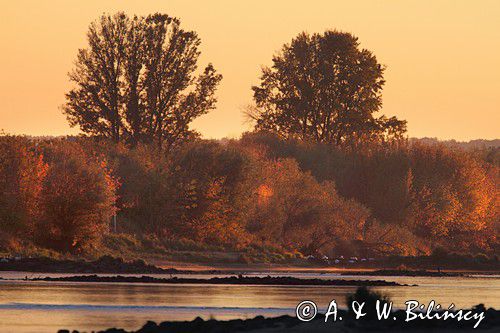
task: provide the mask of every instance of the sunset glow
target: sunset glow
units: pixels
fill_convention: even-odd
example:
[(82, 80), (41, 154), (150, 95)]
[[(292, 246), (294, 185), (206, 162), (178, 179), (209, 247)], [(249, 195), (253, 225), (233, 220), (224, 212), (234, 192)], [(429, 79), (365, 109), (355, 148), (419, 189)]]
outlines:
[(361, 46), (373, 51), (379, 61), (387, 66), (382, 113), (408, 120), (409, 136), (464, 140), (479, 138), (490, 139), (498, 137), (500, 94), (500, 69), (498, 62), (500, 55), (500, 1), (359, 1), (355, 3), (344, 1), (310, 1), (306, 7), (302, 1), (253, 1), (249, 2), (221, 1), (204, 2), (182, 1), (126, 1), (92, 0), (77, 4), (66, 1), (41, 2), (37, 1), (3, 2), (0, 17), (0, 40), (2, 51), (0, 55), (0, 101), (0, 129), (13, 134), (46, 135), (76, 134), (79, 130), (70, 128), (60, 109), (70, 85), (67, 73), (72, 67), (78, 49), (86, 46), (86, 33), (89, 23), (104, 13), (123, 11), (129, 15), (161, 12), (180, 18), (184, 28), (197, 31), (202, 41), (201, 65), (211, 62), (224, 77), (219, 88), (217, 109), (194, 122), (194, 127), (208, 138), (235, 137), (251, 127), (246, 123), (241, 110), (252, 101), (251, 86), (257, 83), (261, 65), (270, 65), (272, 55), (301, 31), (321, 32), (327, 29), (336, 29), (353, 33), (360, 38)]

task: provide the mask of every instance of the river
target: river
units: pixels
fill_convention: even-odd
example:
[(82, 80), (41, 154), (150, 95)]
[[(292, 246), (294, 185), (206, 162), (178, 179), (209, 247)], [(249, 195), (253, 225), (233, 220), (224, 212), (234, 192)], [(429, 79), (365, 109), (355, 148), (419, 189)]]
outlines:
[[(72, 274), (49, 274), (14, 272), (0, 272), (0, 322), (0, 332), (19, 333), (54, 333), (63, 328), (87, 331), (118, 327), (130, 330), (139, 328), (148, 320), (159, 322), (167, 320), (191, 320), (198, 316), (207, 319), (212, 317), (217, 319), (248, 318), (258, 315), (275, 316), (294, 313), (295, 307), (302, 300), (312, 300), (318, 305), (320, 312), (324, 311), (331, 300), (335, 299), (341, 307), (345, 307), (345, 297), (354, 291), (356, 287), (306, 286), (273, 286), (186, 284), (96, 283), (23, 281), (23, 277), (54, 276), (74, 275)], [(370, 280), (384, 280), (418, 286), (384, 287), (372, 288), (389, 296), (396, 307), (404, 307), (404, 301), (412, 299), (424, 303), (434, 300), (447, 308), (452, 302), (459, 308), (469, 308), (482, 302), (488, 307), (500, 308), (500, 275), (461, 277), (400, 277), (340, 276), (336, 274), (300, 273), (269, 273), (275, 276), (291, 276), (306, 278)], [(212, 277), (207, 275), (197, 275), (197, 277)], [(150, 275), (158, 277), (167, 277), (164, 275)], [(254, 275), (269, 275), (260, 273)]]

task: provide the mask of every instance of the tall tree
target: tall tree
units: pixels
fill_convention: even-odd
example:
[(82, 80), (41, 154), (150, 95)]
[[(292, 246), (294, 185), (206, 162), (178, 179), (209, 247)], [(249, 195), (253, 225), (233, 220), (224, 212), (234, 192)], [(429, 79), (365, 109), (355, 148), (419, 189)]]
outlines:
[(160, 147), (170, 146), (190, 135), (189, 125), (192, 120), (214, 108), (216, 102), (215, 90), (222, 77), (210, 63), (200, 74), (196, 75), (200, 41), (196, 33), (181, 29), (179, 20), (163, 14), (155, 14), (144, 17), (129, 17), (122, 12), (113, 16), (105, 15), (90, 25), (88, 33), (88, 47), (79, 50), (74, 70), (70, 74), (70, 79), (77, 85), (66, 94), (66, 103), (63, 110), (72, 126), (78, 126), (86, 134), (109, 138), (117, 142), (127, 142), (133, 144), (141, 141), (158, 143)]
[(370, 51), (359, 48), (358, 39), (351, 34), (334, 31), (327, 31), (323, 34), (313, 34), (301, 33), (288, 44), (284, 45), (280, 53), (273, 57), (273, 67), (263, 67), (260, 85), (253, 87), (256, 108), (249, 112), (249, 116), (256, 121), (256, 129), (274, 132), (285, 138), (292, 137), (311, 141), (339, 144), (364, 140), (400, 136), (406, 131), (406, 122), (398, 120), (394, 117), (388, 119), (384, 116), (376, 118), (374, 114), (382, 106), (381, 93), (384, 82), (383, 76), (384, 68)]

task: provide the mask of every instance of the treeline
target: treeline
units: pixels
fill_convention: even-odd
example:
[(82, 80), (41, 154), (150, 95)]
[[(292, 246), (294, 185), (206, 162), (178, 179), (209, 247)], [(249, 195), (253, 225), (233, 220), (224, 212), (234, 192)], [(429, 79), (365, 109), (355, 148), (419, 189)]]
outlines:
[[(83, 136), (35, 140), (5, 135), (0, 137), (0, 247), (21, 248), (24, 242), (62, 252), (81, 253), (96, 248), (113, 223), (119, 233), (166, 243), (181, 241), (233, 250), (275, 248), (302, 254), (411, 255), (427, 254), (439, 247), (472, 253), (496, 251), (499, 219), (497, 186), (499, 174), (498, 147), (469, 150), (433, 143), (409, 142), (406, 138), (406, 121), (380, 114), (385, 68), (371, 51), (361, 48), (357, 36), (333, 30), (313, 34), (301, 33), (274, 55), (271, 66), (262, 68), (259, 84), (252, 87), (254, 102), (245, 112), (255, 125), (254, 130), (238, 140), (211, 141), (203, 139), (189, 127), (193, 120), (215, 108), (217, 87), (222, 78), (211, 64), (198, 71), (200, 40), (196, 33), (182, 28), (179, 19), (163, 14), (130, 17), (122, 13), (104, 16), (89, 25), (86, 48), (80, 49), (70, 76), (73, 86), (67, 93), (63, 110), (70, 124), (80, 128)], [(150, 242), (147, 250), (154, 250), (157, 243)]]
[(139, 145), (133, 148), (103, 140), (88, 138), (66, 138), (43, 140), (31, 140), (21, 137), (4, 136), (0, 138), (0, 230), (3, 246), (27, 242), (62, 252), (79, 253), (98, 247), (103, 235), (112, 231), (111, 225), (115, 214), (119, 232), (140, 237), (147, 235), (164, 240), (188, 240), (201, 244), (221, 246), (229, 250), (241, 250), (251, 246), (273, 246), (288, 251), (297, 251), (305, 255), (318, 253), (369, 256), (430, 254), (434, 248), (445, 247), (452, 251), (467, 253), (494, 253), (497, 246), (498, 222), (497, 191), (498, 167), (460, 150), (454, 150), (443, 146), (415, 144), (379, 144), (357, 150), (336, 148), (328, 145), (281, 139), (269, 133), (247, 133), (240, 140), (218, 141), (197, 140), (178, 146), (171, 154), (159, 154), (155, 146)]
[(282, 141), (271, 135), (248, 135), (241, 140), (263, 144), (272, 158), (295, 158), (303, 170), (308, 171), (319, 181), (333, 181), (339, 194), (347, 198), (353, 199), (370, 209), (371, 219), (365, 230), (364, 241), (381, 246), (387, 246), (389, 251), (410, 254), (427, 254), (434, 248), (441, 246), (457, 251), (463, 250), (467, 251), (492, 250), (496, 247), (499, 224), (498, 199), (497, 187), (499, 167), (477, 151), (471, 152), (438, 144), (426, 145), (418, 142), (410, 143), (405, 142), (366, 145), (352, 149), (337, 148), (327, 145), (302, 143), (298, 141)]

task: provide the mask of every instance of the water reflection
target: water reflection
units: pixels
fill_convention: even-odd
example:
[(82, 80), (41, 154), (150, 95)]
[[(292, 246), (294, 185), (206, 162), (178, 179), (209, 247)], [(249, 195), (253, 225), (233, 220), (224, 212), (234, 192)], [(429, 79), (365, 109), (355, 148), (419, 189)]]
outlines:
[[(55, 332), (61, 328), (77, 329), (90, 331), (116, 326), (128, 329), (137, 329), (148, 320), (190, 320), (197, 316), (208, 318), (213, 317), (223, 319), (252, 317), (259, 314), (270, 316), (293, 313), (294, 308), (303, 298), (315, 301), (324, 310), (331, 299), (336, 299), (340, 306), (345, 306), (345, 296), (354, 291), (355, 287), (307, 286), (251, 286), (229, 285), (189, 285), (97, 283), (43, 282), (0, 280), (0, 332)], [(381, 279), (407, 284), (418, 284), (418, 287), (378, 287), (374, 289), (390, 295), (396, 306), (403, 307), (406, 300), (413, 299), (426, 303), (433, 299), (447, 307), (452, 302), (458, 307), (470, 307), (479, 303), (484, 303), (490, 307), (500, 308), (500, 277), (494, 276), (473, 278), (461, 277), (452, 278), (404, 277), (341, 277), (348, 279), (376, 280)], [(299, 277), (339, 278), (339, 276), (330, 274), (292, 274)], [(6, 278), (22, 278), (24, 273), (4, 273), (0, 277)]]

